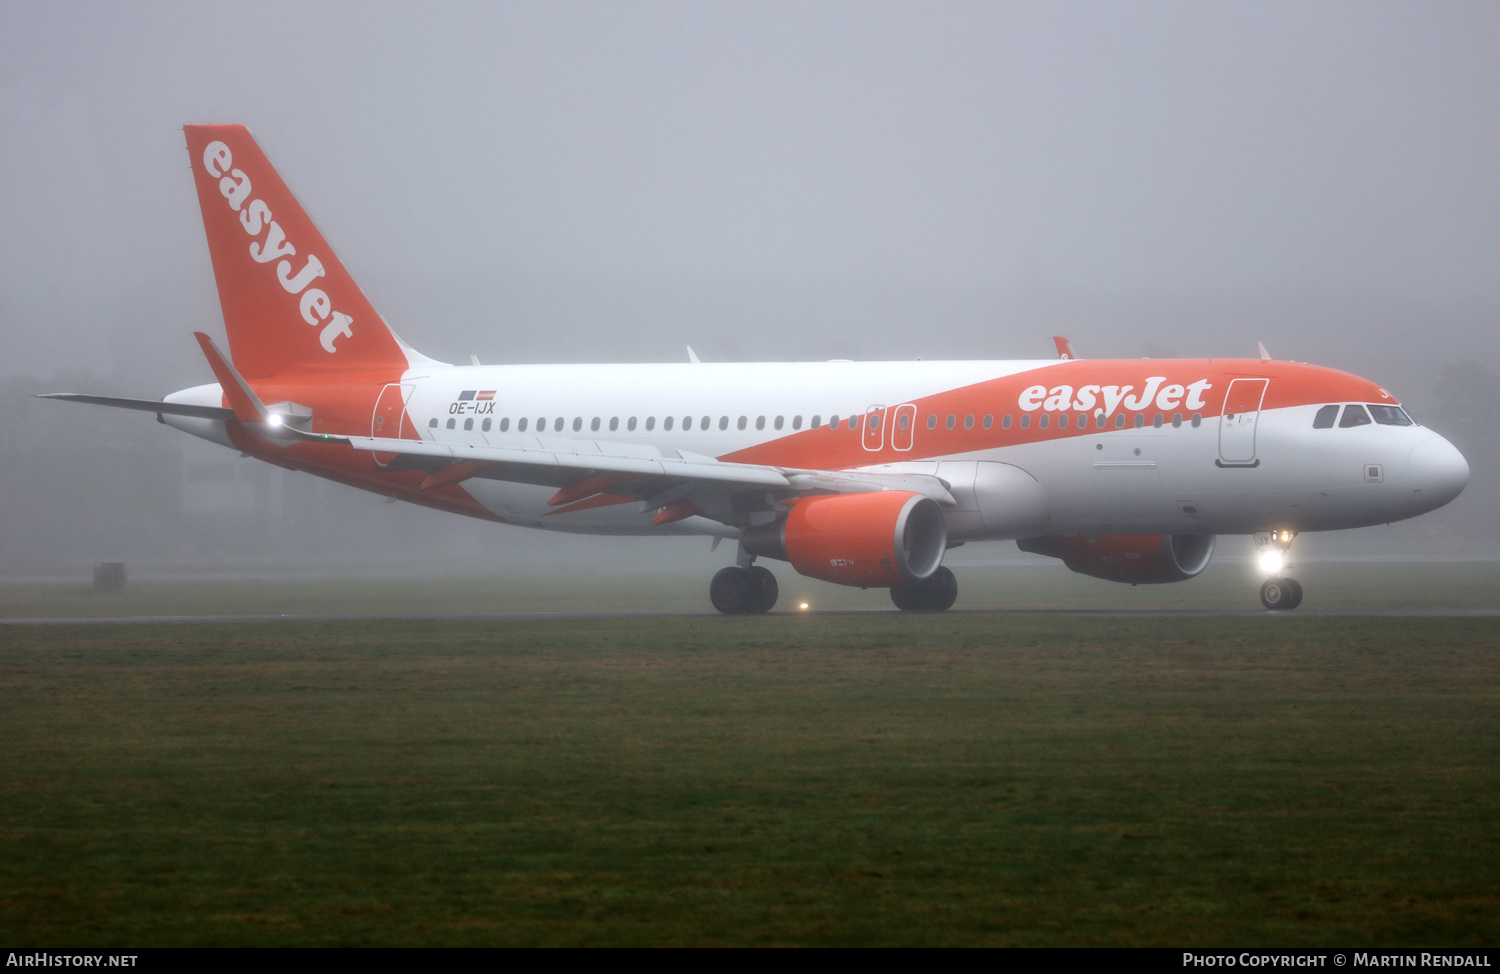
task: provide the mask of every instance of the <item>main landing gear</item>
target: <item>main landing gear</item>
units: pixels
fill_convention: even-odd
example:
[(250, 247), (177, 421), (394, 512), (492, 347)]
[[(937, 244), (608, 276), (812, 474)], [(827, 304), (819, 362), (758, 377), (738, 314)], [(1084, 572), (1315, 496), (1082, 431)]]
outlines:
[(909, 585), (893, 586), (890, 590), (890, 597), (897, 608), (906, 611), (943, 611), (949, 609), (955, 602), (958, 590), (955, 575), (945, 566), (940, 566), (928, 579)]
[(716, 573), (710, 584), (710, 599), (716, 609), (725, 614), (762, 614), (768, 612), (776, 603), (779, 593), (779, 587), (775, 577), (768, 569), (758, 566), (743, 567), (735, 566), (725, 568)]
[(1260, 600), (1267, 610), (1293, 610), (1301, 604), (1304, 590), (1298, 581), (1284, 576), (1284, 571), (1292, 566), (1286, 555), (1297, 532), (1287, 530), (1258, 533), (1254, 538), (1259, 550), (1258, 560), (1261, 567), (1269, 576), (1261, 585)]

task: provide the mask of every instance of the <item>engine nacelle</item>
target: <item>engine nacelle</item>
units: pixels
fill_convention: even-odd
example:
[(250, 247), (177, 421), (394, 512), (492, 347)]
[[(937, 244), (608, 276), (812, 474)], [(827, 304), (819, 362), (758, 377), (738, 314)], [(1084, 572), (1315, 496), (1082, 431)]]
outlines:
[(932, 498), (906, 491), (884, 491), (867, 493), (824, 495), (798, 499), (783, 521), (746, 528), (741, 542), (750, 554), (786, 560), (802, 575), (851, 586), (884, 587), (914, 583), (932, 575), (940, 566), (948, 538), (942, 509)]
[(1072, 571), (1107, 580), (1135, 584), (1147, 584), (1183, 581), (1200, 574), (1210, 561), (1215, 545), (1215, 535), (1093, 535), (1071, 536), (1050, 535), (1017, 540), (1020, 550), (1058, 558)]

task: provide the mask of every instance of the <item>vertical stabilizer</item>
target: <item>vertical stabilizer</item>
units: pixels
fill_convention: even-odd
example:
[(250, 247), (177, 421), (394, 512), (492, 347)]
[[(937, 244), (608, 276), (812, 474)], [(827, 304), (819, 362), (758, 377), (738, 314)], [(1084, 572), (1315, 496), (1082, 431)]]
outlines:
[(251, 379), (286, 373), (318, 373), (406, 369), (409, 360), (404, 348), (375, 311), (243, 125), (189, 125), (184, 128), (233, 362), (239, 374)]

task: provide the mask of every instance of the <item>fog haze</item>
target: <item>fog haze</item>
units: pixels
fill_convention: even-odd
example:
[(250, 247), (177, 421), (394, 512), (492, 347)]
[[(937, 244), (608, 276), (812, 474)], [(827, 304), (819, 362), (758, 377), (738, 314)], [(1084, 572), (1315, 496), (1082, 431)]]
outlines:
[(706, 360), (1048, 357), (1059, 333), (1084, 357), (1254, 355), (1258, 339), (1276, 356), (1343, 368), (1377, 380), (1467, 453), (1474, 475), (1459, 502), (1409, 525), (1342, 534), (1324, 551), (1500, 553), (1494, 414), (1500, 409), (1500, 8), (1491, 3), (1236, 4), (443, 4), (0, 4), (0, 573), (60, 570), (101, 559), (189, 566), (254, 560), (375, 565), (420, 551), (427, 567), (563, 567), (708, 559), (707, 542), (562, 540), (413, 509), (247, 461), (133, 415), (27, 398), (48, 390), (156, 397), (212, 378), (189, 332), (223, 330), (182, 134), (184, 122), (240, 122), (248, 126), (377, 308), (412, 346), (447, 362), (681, 361), (688, 343)]

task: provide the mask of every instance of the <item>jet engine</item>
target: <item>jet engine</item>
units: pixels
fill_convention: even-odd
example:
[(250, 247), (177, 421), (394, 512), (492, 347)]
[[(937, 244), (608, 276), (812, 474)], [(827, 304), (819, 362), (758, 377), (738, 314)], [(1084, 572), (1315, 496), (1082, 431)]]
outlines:
[(1200, 574), (1210, 561), (1215, 545), (1215, 535), (1091, 535), (1071, 536), (1051, 535), (1020, 539), (1016, 543), (1021, 550), (1061, 559), (1070, 570), (1106, 580), (1134, 584), (1147, 584), (1183, 581)]
[(948, 538), (942, 509), (934, 499), (904, 490), (866, 493), (823, 495), (797, 499), (784, 520), (746, 528), (741, 542), (750, 554), (788, 561), (800, 574), (840, 584), (863, 587), (887, 587), (914, 583), (930, 577), (940, 566)]

